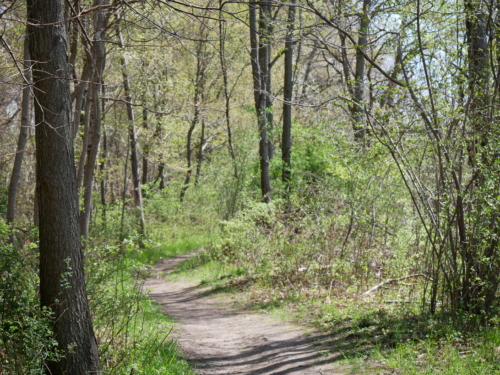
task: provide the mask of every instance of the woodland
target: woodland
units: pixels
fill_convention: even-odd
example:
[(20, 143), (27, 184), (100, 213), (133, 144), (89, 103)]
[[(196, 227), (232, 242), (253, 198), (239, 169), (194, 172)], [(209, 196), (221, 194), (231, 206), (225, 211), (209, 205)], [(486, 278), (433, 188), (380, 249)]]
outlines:
[(254, 308), (293, 310), (296, 317), (343, 338), (355, 349), (344, 353), (348, 364), (368, 360), (373, 373), (500, 373), (499, 299), (500, 263), (500, 2), (480, 0), (259, 0), (255, 1), (115, 0), (0, 0), (0, 372), (7, 374), (189, 374), (191, 370), (169, 337), (171, 324), (140, 287), (155, 261), (201, 247), (203, 252), (181, 267), (184, 272), (205, 275), (205, 282), (221, 290), (241, 293)]

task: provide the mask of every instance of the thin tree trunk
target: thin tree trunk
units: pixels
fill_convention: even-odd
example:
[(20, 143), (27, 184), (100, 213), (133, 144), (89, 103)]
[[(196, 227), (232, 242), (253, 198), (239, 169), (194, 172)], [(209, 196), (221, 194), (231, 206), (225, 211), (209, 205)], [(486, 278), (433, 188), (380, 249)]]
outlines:
[[(128, 163), (130, 152), (130, 147), (127, 147), (127, 151), (125, 159), (124, 171), (123, 180), (122, 204), (121, 216), (120, 227), (120, 241), (123, 241), (125, 239), (124, 230), (125, 208), (126, 195), (127, 187)], [(128, 146), (130, 141), (128, 138), (127, 142), (127, 146)]]
[[(100, 95), (99, 95), (103, 81), (103, 74), (105, 66), (106, 56), (106, 48), (105, 44), (108, 19), (108, 11), (101, 9), (94, 16), (94, 26), (95, 32), (94, 41), (92, 47), (93, 61), (95, 66), (93, 80), (89, 88), (90, 93), (89, 97), (92, 101), (92, 111), (91, 115), (92, 119), (89, 123), (89, 138), (88, 156), (84, 174), (83, 185), (84, 190), (83, 197), (83, 210), (81, 214), (80, 221), (81, 235), (87, 240), (89, 236), (89, 226), (92, 208), (91, 204), (92, 198), (92, 186), (94, 179), (94, 173), (99, 147), (102, 125)], [(102, 5), (108, 5), (108, 0), (95, 0), (93, 5), (97, 8)]]
[(195, 85), (194, 106), (194, 115), (189, 129), (188, 130), (186, 145), (186, 150), (187, 170), (183, 188), (182, 188), (180, 196), (180, 201), (183, 202), (187, 190), (191, 179), (192, 171), (192, 136), (195, 129), (200, 120), (200, 106), (202, 102), (205, 82), (206, 65), (206, 57), (204, 52), (206, 40), (200, 39), (197, 49), (197, 68)]
[[(306, 94), (307, 87), (307, 83), (309, 80), (309, 76), (312, 70), (312, 66), (318, 47), (318, 42), (315, 40), (313, 44), (313, 48), (309, 56), (308, 60), (304, 74), (304, 76), (302, 84), (302, 90), (301, 94), (302, 98), (305, 98)], [(299, 46), (302, 44), (301, 42)]]
[[(150, 149), (150, 145), (146, 144), (143, 149), (142, 176), (142, 184), (144, 185), (148, 183), (148, 168)], [(148, 124), (148, 112), (146, 108), (143, 108), (143, 128), (147, 131), (149, 127)]]
[(225, 116), (228, 139), (228, 149), (232, 160), (234, 171), (234, 177), (238, 179), (238, 172), (234, 150), (232, 138), (231, 122), (230, 117), (230, 98), (228, 90), (228, 84), (227, 65), (225, 55), (225, 48), (226, 28), (224, 27), (225, 23), (223, 17), (222, 0), (219, 0), (219, 9), (220, 7), (219, 16), (219, 45), (220, 49), (219, 53), (223, 80), (223, 87), (225, 102)]
[(40, 268), (40, 305), (54, 312), (53, 326), (55, 339), (63, 356), (56, 362), (47, 362), (48, 370), (52, 375), (75, 374), (100, 374), (99, 354), (91, 320), (86, 291), (78, 216), (78, 195), (76, 183), (71, 115), (70, 83), (70, 68), (68, 61), (67, 30), (60, 25), (64, 21), (62, 0), (49, 0), (43, 1), (27, 0), (30, 58), (34, 61), (33, 73), (35, 104), (37, 183), (40, 217), (39, 234)]
[(285, 190), (289, 193), (291, 178), (291, 141), (292, 119), (293, 80), (293, 50), (294, 38), (295, 8), (296, 0), (291, 0), (288, 11), (287, 29), (287, 33), (285, 45), (284, 87), (283, 119), (282, 142), (282, 159), (283, 163), (282, 180), (285, 185)]
[[(263, 200), (267, 203), (271, 201), (271, 190), (269, 163), (269, 149), (268, 145), (266, 108), (267, 104), (267, 90), (266, 86), (267, 82), (267, 71), (269, 59), (267, 55), (270, 49), (266, 48), (259, 48), (259, 43), (257, 29), (257, 11), (254, 3), (249, 1), (249, 24), (250, 32), (252, 72), (254, 88), (254, 97), (259, 129), (260, 138), (259, 147), (261, 183), (261, 189)], [(268, 6), (261, 1), (259, 6), (264, 7)], [(266, 29), (261, 21), (261, 31)], [(267, 12), (261, 12), (261, 17), (263, 13), (267, 14)], [(261, 34), (260, 38), (265, 38)]]
[[(101, 194), (102, 216), (103, 228), (106, 229), (106, 217), (107, 209), (106, 188), (107, 176), (106, 165), (106, 161), (108, 157), (108, 146), (106, 129), (104, 125), (102, 125), (103, 140), (102, 145), (102, 157), (100, 165), (100, 190)], [(101, 101), (101, 114), (102, 120), (104, 120), (104, 115), (106, 112), (106, 100), (103, 98)], [(101, 86), (102, 93), (102, 97), (105, 97), (105, 88), (104, 81), (102, 81), (102, 88)]]
[(154, 183), (156, 184), (158, 180), (160, 181), (159, 184), (159, 189), (160, 191), (164, 189), (165, 187), (165, 181), (164, 173), (165, 163), (161, 161), (159, 164), (158, 169), (158, 174), (156, 178)]
[(356, 61), (354, 87), (354, 104), (352, 108), (353, 124), (354, 136), (357, 141), (361, 141), (365, 138), (366, 132), (364, 121), (364, 115), (363, 102), (364, 96), (365, 64), (365, 60), (361, 52), (361, 48), (364, 50), (367, 44), (367, 34), (370, 23), (369, 10), (371, 4), (371, 0), (363, 0), (363, 7), (360, 25), (358, 42), (356, 50)]
[(266, 138), (268, 159), (271, 160), (274, 153), (274, 145), (268, 135), (273, 129), (273, 104), (271, 94), (270, 54), (271, 50), (271, 39), (273, 31), (271, 12), (271, 0), (259, 0), (260, 7), (259, 32), (259, 64), (261, 72), (261, 88), (265, 90), (265, 96), (261, 98), (265, 100), (264, 111), (266, 119)]
[[(87, 91), (88, 83), (92, 76), (93, 67), (92, 60), (87, 57), (85, 60), (85, 64), (82, 73), (80, 81), (76, 86), (74, 91), (72, 95), (75, 100), (73, 120), (73, 138), (76, 138), (81, 121), (81, 113), (83, 108), (84, 102), (85, 92)], [(85, 43), (84, 45), (84, 49), (89, 48)]]
[(201, 166), (203, 161), (204, 155), (203, 153), (205, 145), (205, 122), (203, 119), (201, 122), (201, 129), (200, 142), (198, 150), (197, 159), (197, 166), (195, 178), (195, 185), (197, 185), (199, 181), (201, 174)]
[(249, 0), (249, 27), (250, 33), (251, 55), (251, 60), (252, 74), (254, 94), (254, 101), (256, 110), (258, 110), (261, 90), (261, 73), (259, 63), (259, 55), (258, 36), (257, 15), (257, 11), (254, 1)]
[[(137, 152), (137, 142), (135, 128), (135, 122), (130, 86), (130, 82), (127, 70), (127, 63), (124, 53), (121, 60), (122, 66), (123, 85), (124, 87), (127, 110), (127, 114), (129, 122), (130, 152), (132, 175), (133, 176), (134, 194), (136, 205), (138, 209), (138, 214), (140, 222), (140, 234), (145, 238), (146, 230), (143, 209), (141, 186), (139, 174), (139, 166)], [(122, 34), (118, 25), (117, 30), (120, 46), (122, 48), (124, 47)]]
[(199, 114), (197, 105), (195, 105), (195, 116), (192, 121), (189, 130), (188, 128), (186, 147), (186, 152), (187, 168), (186, 175), (183, 187), (181, 191), (180, 200), (182, 203), (184, 200), (185, 194), (189, 186), (190, 181), (192, 172), (192, 149), (191, 145), (192, 141), (192, 135), (195, 128), (198, 122), (198, 118)]
[(91, 130), (93, 123), (92, 104), (92, 90), (89, 88), (87, 91), (85, 101), (84, 129), (84, 133), (82, 143), (82, 148), (78, 164), (77, 179), (77, 188), (79, 191), (82, 186), (84, 176), (85, 166), (88, 150), (90, 144)]
[(100, 164), (100, 186), (102, 213), (102, 217), (103, 227), (106, 228), (106, 213), (107, 209), (106, 188), (106, 182), (107, 178), (106, 167), (106, 162), (108, 155), (106, 130), (104, 126), (102, 130), (103, 131), (102, 154), (102, 160)]
[[(29, 85), (31, 84), (31, 67), (29, 51), (29, 45), (28, 34), (26, 34), (24, 42), (24, 60), (25, 74), (24, 72), (25, 86), (22, 92), (22, 102), (21, 117), (20, 130), (14, 163), (8, 191), (8, 200), (6, 216), (7, 222), (12, 224), (15, 218), (16, 206), (16, 201), (19, 183), (21, 176), (21, 172), (26, 142), (28, 138), (28, 131), (30, 124), (31, 89)], [(14, 240), (13, 234), (11, 239)]]
[[(164, 172), (165, 164), (163, 160), (163, 156), (161, 153), (158, 158), (158, 173), (154, 181), (154, 185), (155, 184), (159, 181), (159, 189), (160, 191), (164, 189), (165, 187), (165, 181)], [(156, 127), (154, 137), (156, 140), (161, 141), (162, 139), (162, 126), (160, 120), (159, 122), (160, 117), (157, 113), (156, 118)], [(157, 107), (158, 103), (156, 100), (155, 105), (157, 111)]]

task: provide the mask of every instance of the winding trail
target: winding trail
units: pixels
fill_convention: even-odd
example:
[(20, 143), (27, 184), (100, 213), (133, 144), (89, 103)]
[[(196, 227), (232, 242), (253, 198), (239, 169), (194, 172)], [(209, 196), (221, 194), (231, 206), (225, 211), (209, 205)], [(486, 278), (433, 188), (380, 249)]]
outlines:
[(261, 314), (238, 310), (231, 306), (227, 299), (211, 296), (209, 290), (200, 288), (195, 284), (184, 281), (166, 281), (157, 274), (170, 274), (176, 265), (197, 253), (193, 253), (168, 259), (156, 265), (156, 274), (145, 282), (145, 287), (150, 290), (149, 296), (160, 303), (165, 313), (177, 320), (178, 324), (174, 329), (174, 336), (178, 341), (181, 352), (191, 361), (197, 374), (204, 375), (226, 374), (230, 375), (285, 374), (345, 375), (340, 365), (333, 363), (339, 356), (331, 356), (327, 351), (319, 352), (324, 348), (317, 345), (327, 341), (326, 337), (298, 326), (273, 320)]

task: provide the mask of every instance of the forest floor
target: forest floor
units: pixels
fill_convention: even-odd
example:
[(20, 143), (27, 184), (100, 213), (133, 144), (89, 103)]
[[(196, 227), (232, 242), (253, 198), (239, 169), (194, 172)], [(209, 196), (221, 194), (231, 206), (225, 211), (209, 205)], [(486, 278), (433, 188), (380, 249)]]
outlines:
[(201, 375), (222, 374), (276, 374), (310, 374), (337, 375), (351, 373), (337, 361), (343, 358), (341, 351), (336, 350), (336, 339), (324, 333), (315, 331), (309, 328), (276, 320), (259, 313), (238, 308), (230, 297), (215, 293), (211, 288), (203, 287), (191, 281), (175, 281), (165, 280), (165, 275), (173, 272), (176, 265), (197, 253), (196, 252), (168, 259), (156, 264), (154, 275), (146, 281), (145, 286), (150, 291), (149, 295), (161, 305), (164, 312), (178, 322), (173, 331), (173, 337), (178, 341), (181, 352), (192, 364), (196, 373)]

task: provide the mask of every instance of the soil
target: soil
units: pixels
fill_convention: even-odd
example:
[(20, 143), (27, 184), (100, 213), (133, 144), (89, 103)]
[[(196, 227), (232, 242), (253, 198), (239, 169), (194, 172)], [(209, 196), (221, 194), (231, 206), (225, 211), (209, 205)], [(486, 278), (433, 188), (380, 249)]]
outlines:
[(161, 305), (164, 312), (178, 322), (174, 329), (174, 336), (177, 340), (182, 354), (192, 363), (196, 373), (202, 375), (228, 374), (232, 375), (243, 374), (309, 374), (338, 375), (346, 373), (336, 361), (342, 357), (338, 352), (333, 355), (322, 345), (328, 344), (329, 338), (325, 335), (297, 325), (273, 320), (264, 314), (242, 310), (235, 307), (228, 297), (215, 296), (209, 290), (187, 281), (165, 281), (163, 275), (173, 272), (175, 266), (195, 253), (168, 259), (156, 265), (156, 274), (145, 282), (145, 286), (150, 291), (149, 295)]

